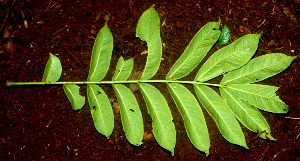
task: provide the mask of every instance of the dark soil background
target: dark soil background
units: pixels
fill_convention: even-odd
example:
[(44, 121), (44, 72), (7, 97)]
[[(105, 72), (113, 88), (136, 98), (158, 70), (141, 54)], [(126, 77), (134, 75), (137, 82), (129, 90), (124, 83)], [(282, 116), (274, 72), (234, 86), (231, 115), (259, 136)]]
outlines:
[[(300, 7), (299, 0), (250, 0), (246, 1), (238, 0), (224, 1), (218, 0), (206, 1), (181, 0), (174, 2), (168, 1), (124, 0), (120, 1), (110, 0), (103, 1), (87, 0), (47, 0), (43, 1), (25, 0), (1, 0), (1, 11), (0, 20), (1, 24), (0, 53), (1, 104), (0, 113), (0, 160), (300, 160), (300, 98), (300, 72), (299, 55), (300, 49), (299, 14), (295, 10)], [(157, 74), (153, 79), (163, 79), (171, 66), (182, 53), (196, 32), (206, 23), (212, 21), (217, 21), (220, 16), (222, 20), (222, 26), (226, 24), (231, 31), (231, 42), (246, 34), (263, 32), (256, 56), (263, 54), (280, 52), (289, 55), (298, 56), (288, 69), (262, 83), (273, 85), (280, 87), (278, 93), (280, 97), (290, 108), (288, 113), (282, 115), (262, 112), (269, 123), (276, 141), (272, 141), (256, 138), (256, 134), (243, 128), (250, 150), (228, 143), (221, 135), (212, 119), (204, 112), (208, 126), (211, 142), (210, 153), (208, 157), (194, 148), (186, 134), (181, 117), (165, 86), (157, 85), (168, 100), (173, 115), (177, 133), (177, 142), (174, 157), (159, 146), (152, 135), (151, 119), (147, 113), (144, 101), (139, 91), (135, 93), (143, 113), (145, 130), (144, 144), (139, 147), (134, 147), (127, 142), (121, 125), (119, 113), (115, 112), (115, 129), (109, 140), (98, 133), (94, 127), (87, 102), (82, 110), (77, 112), (72, 111), (71, 106), (64, 93), (62, 86), (42, 86), (6, 87), (6, 81), (24, 82), (29, 81), (41, 81), (44, 69), (50, 53), (56, 54), (61, 60), (63, 67), (63, 74), (60, 81), (83, 81), (87, 78), (92, 47), (97, 33), (107, 20), (114, 37), (114, 48), (111, 68), (105, 80), (109, 80), (113, 74), (116, 63), (119, 57), (134, 58), (136, 71), (142, 70), (147, 56), (140, 54), (148, 48), (140, 39), (135, 37), (135, 28), (141, 14), (152, 5), (153, 3), (160, 16), (161, 22), (161, 33), (163, 44), (163, 60)], [(110, 98), (116, 98), (110, 86), (102, 86)], [(223, 46), (216, 44), (211, 51), (215, 51)], [(186, 79), (191, 79), (196, 73), (191, 73)], [(82, 86), (82, 93), (86, 94), (85, 86)]]

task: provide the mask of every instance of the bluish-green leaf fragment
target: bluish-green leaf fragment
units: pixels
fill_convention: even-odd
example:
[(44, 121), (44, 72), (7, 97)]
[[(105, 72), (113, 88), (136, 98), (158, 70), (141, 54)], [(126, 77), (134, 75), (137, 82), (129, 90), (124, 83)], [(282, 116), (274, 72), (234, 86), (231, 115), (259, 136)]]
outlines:
[(112, 53), (113, 47), (113, 37), (107, 25), (107, 23), (105, 23), (104, 27), (100, 30), (95, 40), (93, 48), (91, 57), (90, 68), (88, 77), (88, 81), (101, 81), (105, 76), (109, 68)]
[(47, 62), (44, 72), (42, 82), (55, 82), (59, 80), (62, 72), (62, 66), (60, 61), (59, 58), (54, 55), (50, 53), (50, 57)]
[(224, 25), (223, 31), (222, 29), (219, 40), (219, 42), (220, 45), (224, 45), (228, 43), (230, 39), (230, 31), (228, 27), (226, 26), (228, 25)]
[(154, 5), (153, 5), (143, 13), (140, 18), (137, 25), (136, 30), (136, 36), (143, 40), (147, 42), (148, 50), (148, 55), (146, 65), (143, 72), (141, 79), (144, 80), (150, 79), (154, 76), (158, 69), (161, 61), (162, 53), (162, 46), (160, 34), (160, 20), (159, 16), (154, 7)]
[(266, 139), (275, 140), (271, 135), (271, 130), (268, 123), (267, 122), (261, 113), (254, 107), (247, 103), (243, 101), (237, 97), (225, 87), (226, 88), (220, 88), (220, 92), (222, 97), (225, 101), (236, 117), (245, 127), (254, 132), (260, 133), (260, 132), (264, 131), (266, 132), (260, 134), (260, 138)]
[(183, 53), (180, 57), (175, 63), (167, 74), (166, 79), (170, 80), (174, 80), (179, 79), (187, 75), (199, 64), (219, 38), (221, 32), (219, 29), (221, 21), (220, 18), (218, 22), (210, 22), (208, 23), (204, 26), (196, 33)]
[(192, 144), (199, 150), (206, 153), (207, 157), (209, 153), (210, 142), (209, 135), (206, 123), (201, 108), (193, 94), (185, 87), (182, 85), (178, 83), (168, 83), (168, 88), (173, 99), (183, 119), (187, 134)]
[(225, 139), (234, 144), (236, 144), (244, 147), (248, 149), (243, 132), (239, 124), (234, 115), (228, 106), (220, 96), (212, 89), (204, 85), (194, 85), (194, 88), (198, 98), (203, 106), (210, 115), (211, 115), (215, 122), (220, 132), (223, 136)]
[(221, 81), (220, 84), (245, 84), (258, 82), (273, 76), (281, 72), (287, 68), (296, 57), (297, 56), (288, 56), (284, 54), (278, 53), (271, 53), (273, 54), (268, 54), (260, 56), (249, 61), (249, 62), (239, 69), (230, 72), (225, 75)]
[(267, 85), (255, 84), (230, 84), (226, 86), (230, 92), (231, 91), (234, 94), (239, 98), (260, 109), (266, 111), (274, 113), (287, 113), (288, 111), (288, 105), (281, 101), (277, 95), (276, 97), (276, 92), (278, 89), (278, 87), (271, 86)]
[(216, 77), (225, 72), (240, 68), (242, 66), (248, 62), (255, 53), (256, 52), (261, 34), (250, 34), (240, 38), (234, 42), (227, 46), (220, 49), (211, 56), (208, 59), (203, 65), (198, 72), (195, 78), (195, 81), (203, 82), (211, 79)]
[(89, 84), (91, 85), (87, 85), (87, 94), (91, 112), (95, 127), (99, 133), (100, 133), (104, 135), (108, 138), (110, 137), (114, 128), (114, 117), (111, 105), (109, 100), (107, 96), (100, 86), (93, 84)]
[(127, 80), (130, 75), (133, 68), (134, 63), (133, 60), (134, 59), (129, 59), (125, 61), (124, 62), (124, 58), (121, 56), (118, 61), (115, 72), (112, 79), (114, 81), (123, 81)]
[(159, 145), (164, 148), (170, 151), (173, 156), (176, 142), (176, 133), (175, 126), (173, 122), (173, 118), (170, 110), (168, 106), (167, 102), (164, 97), (159, 91), (158, 89), (151, 85), (146, 83), (140, 83), (139, 86), (141, 90), (141, 92), (143, 96), (149, 113), (152, 119), (153, 134)]
[(135, 97), (131, 91), (125, 86), (121, 84), (114, 84), (113, 87), (117, 97), (118, 103), (120, 107), (120, 112), (123, 129), (126, 137), (129, 142), (134, 145), (137, 146), (141, 145), (142, 143), (144, 132), (144, 128), (142, 116), (138, 103)]
[(81, 96), (79, 92), (80, 87), (78, 85), (72, 84), (66, 84), (68, 85), (63, 85), (63, 88), (66, 95), (72, 106), (72, 109), (75, 110), (79, 110), (84, 106), (85, 102), (85, 97)]

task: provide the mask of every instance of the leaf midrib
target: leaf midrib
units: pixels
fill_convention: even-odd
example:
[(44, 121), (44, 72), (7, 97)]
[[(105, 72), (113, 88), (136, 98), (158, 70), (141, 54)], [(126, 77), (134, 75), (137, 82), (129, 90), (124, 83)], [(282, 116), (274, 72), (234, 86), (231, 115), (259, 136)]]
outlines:
[(65, 89), (66, 87), (67, 91), (72, 97), (71, 96), (72, 102), (74, 102), (75, 107), (77, 107), (76, 102), (74, 96), (71, 91), (69, 87), (66, 85), (65, 84)]
[[(199, 138), (199, 136), (195, 127), (195, 126), (191, 120), (190, 115), (189, 117), (188, 112), (186, 112), (185, 108), (183, 108), (184, 111), (187, 117), (193, 128), (193, 130), (197, 135), (198, 140), (202, 140), (200, 136)], [(182, 107), (184, 107), (182, 101), (181, 100), (181, 98), (180, 100), (177, 94), (173, 89), (171, 86), (170, 86), (173, 92), (177, 98), (177, 100), (178, 100), (181, 102), (179, 102)], [(202, 143), (199, 143), (203, 145), (201, 146), (206, 146)]]
[[(121, 99), (119, 103), (122, 107), (122, 104), (124, 108), (124, 112), (122, 112), (126, 115), (124, 116), (127, 117), (128, 123), (130, 124), (130, 128), (131, 130), (127, 132), (129, 132), (136, 133), (132, 130), (134, 129), (133, 126), (134, 128), (132, 121), (129, 116), (128, 113), (127, 109), (126, 111), (126, 107), (124, 101), (124, 100), (118, 89), (119, 88), (115, 86), (116, 91), (118, 94), (120, 99)], [(122, 117), (121, 119), (123, 120)]]
[(100, 107), (100, 103), (99, 103), (95, 93), (94, 92), (94, 91), (91, 86), (90, 86), (92, 94), (92, 95), (96, 101), (97, 106), (100, 112), (99, 112), (101, 116), (100, 119), (101, 117), (102, 123), (104, 123), (105, 130), (107, 133), (107, 130), (108, 132), (107, 127), (105, 123), (102, 111)]
[(251, 121), (252, 119), (254, 123), (255, 122), (256, 125), (258, 125), (258, 127), (262, 129), (259, 125), (257, 121), (244, 109), (246, 108), (242, 108), (244, 107), (235, 99), (235, 97), (224, 88), (222, 89), (237, 103), (241, 110), (242, 109), (247, 115), (249, 119), (250, 117)]
[(249, 92), (247, 91), (236, 88), (230, 87), (232, 86), (227, 86), (227, 88), (230, 88), (234, 90), (242, 92), (253, 95), (259, 97), (266, 99), (274, 100), (275, 101), (279, 103), (283, 103), (282, 102), (278, 100), (271, 97), (266, 97), (268, 96), (261, 95), (254, 93)]
[[(224, 120), (223, 117), (221, 117), (221, 116), (218, 111), (218, 109), (217, 111), (214, 105), (213, 107), (213, 105), (208, 97), (204, 94), (200, 88), (196, 86), (196, 88), (200, 89), (199, 90), (209, 103), (215, 110), (219, 117), (220, 118), (221, 118), (222, 122), (225, 122), (224, 123), (228, 128), (231, 132), (231, 134), (234, 134), (236, 139), (237, 138), (239, 137), (237, 136), (236, 135), (235, 133), (230, 127)], [(211, 112), (209, 110), (209, 112), (211, 116)]]
[(244, 77), (246, 77), (246, 76), (251, 74), (254, 73), (258, 72), (265, 69), (266, 68), (268, 68), (274, 66), (283, 62), (288, 61), (288, 59), (286, 59), (284, 60), (279, 62), (275, 64), (273, 64), (269, 66), (264, 67), (259, 69), (245, 74), (235, 78), (227, 81), (222, 84), (228, 84), (228, 82), (231, 82), (237, 79)]
[[(101, 35), (101, 44), (99, 48), (100, 48), (99, 52), (98, 53), (100, 54), (97, 54), (97, 59), (95, 68), (94, 68), (90, 77), (89, 80), (91, 80), (96, 72), (96, 70), (99, 64), (99, 61), (103, 47), (105, 35), (106, 35), (106, 32), (102, 32), (104, 33), (100, 33), (104, 35)], [(92, 55), (94, 55), (93, 53)]]
[[(185, 60), (184, 59), (183, 64), (182, 62), (180, 66), (179, 64), (179, 66), (172, 74), (169, 78), (169, 79), (173, 79), (172, 78), (176, 72), (180, 69), (181, 69), (181, 68), (185, 63), (191, 56), (192, 55), (193, 55), (194, 51), (198, 48), (199, 44), (203, 42), (206, 37), (208, 37), (208, 34), (209, 36), (211, 32), (215, 30), (212, 30), (206, 34), (200, 41), (192, 51), (191, 53), (190, 51), (191, 55), (190, 53)], [(189, 44), (187, 48), (191, 47), (189, 46)], [(184, 52), (183, 55), (185, 52), (184, 50)]]
[(245, 43), (247, 45), (244, 45), (233, 52), (229, 54), (228, 54), (224, 57), (218, 61), (212, 66), (205, 71), (207, 72), (205, 72), (196, 79), (198, 80), (204, 76), (202, 75), (204, 75), (209, 72), (212, 68), (216, 67), (219, 63), (228, 57), (236, 53), (249, 44)]
[(123, 63), (122, 63), (119, 71), (116, 72), (118, 72), (113, 81), (116, 81), (121, 73), (122, 70), (125, 65), (125, 60), (123, 58)]
[[(148, 94), (147, 94), (142, 86), (141, 87), (140, 85), (141, 89), (145, 95), (147, 97), (144, 99), (147, 99), (151, 106), (151, 107), (153, 110), (155, 114), (156, 115), (154, 115), (157, 120), (158, 120), (160, 127), (159, 125), (160, 128), (163, 132), (163, 136), (164, 140), (163, 138), (164, 141), (166, 137), (167, 136), (165, 131), (163, 127), (162, 129), (162, 125), (160, 119), (158, 119), (157, 115), (158, 117), (156, 110), (152, 107), (154, 107), (152, 103), (152, 101), (150, 101)], [(168, 147), (171, 147), (169, 143), (168, 141)]]
[[(151, 32), (151, 35), (150, 32), (150, 25), (152, 14), (150, 14), (148, 19), (147, 28), (147, 34), (146, 38), (147, 37), (145, 41), (147, 42), (148, 48), (148, 53), (151, 46), (152, 49), (151, 45), (149, 45), (150, 36), (150, 34), (152, 39), (153, 35), (155, 35), (155, 34)], [(149, 60), (148, 62), (149, 57), (147, 57), (147, 59), (145, 67), (143, 72), (141, 76), (141, 80), (143, 78), (146, 72), (144, 71), (146, 71), (150, 68), (148, 66)], [(148, 75), (150, 74), (148, 73), (147, 73)], [(151, 12), (150, 10), (149, 12)], [(149, 53), (148, 54), (149, 56)]]
[[(50, 61), (50, 66), (49, 70), (46, 70), (49, 72), (46, 73), (46, 77), (45, 81), (47, 82), (49, 77), (50, 77), (50, 73), (52, 68), (53, 57)], [(50, 57), (52, 57), (51, 54)], [(47, 63), (46, 66), (47, 68)]]

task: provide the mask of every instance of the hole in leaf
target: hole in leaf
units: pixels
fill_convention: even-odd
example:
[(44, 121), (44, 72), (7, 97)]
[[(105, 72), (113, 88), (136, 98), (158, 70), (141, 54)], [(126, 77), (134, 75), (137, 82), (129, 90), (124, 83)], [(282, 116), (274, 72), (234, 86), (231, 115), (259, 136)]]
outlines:
[(131, 108), (130, 111), (134, 112), (133, 108), (132, 110)]
[(93, 106), (93, 110), (96, 110), (96, 108), (97, 107)]
[(98, 94), (101, 94), (101, 91), (98, 91)]

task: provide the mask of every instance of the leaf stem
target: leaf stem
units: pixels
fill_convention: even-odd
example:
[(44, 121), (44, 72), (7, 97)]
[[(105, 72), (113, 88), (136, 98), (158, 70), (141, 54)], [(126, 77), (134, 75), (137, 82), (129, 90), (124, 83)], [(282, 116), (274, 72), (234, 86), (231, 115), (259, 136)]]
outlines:
[(8, 87), (14, 86), (18, 86), (37, 85), (60, 85), (75, 84), (79, 85), (94, 84), (128, 84), (147, 83), (172, 83), (191, 84), (196, 84), (214, 86), (220, 87), (223, 85), (217, 84), (207, 83), (192, 81), (187, 81), (169, 80), (129, 80), (125, 81), (87, 81), (83, 81), (71, 82), (67, 81), (55, 82), (11, 82), (9, 81), (6, 83)]

